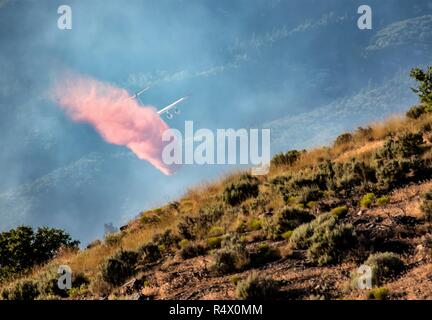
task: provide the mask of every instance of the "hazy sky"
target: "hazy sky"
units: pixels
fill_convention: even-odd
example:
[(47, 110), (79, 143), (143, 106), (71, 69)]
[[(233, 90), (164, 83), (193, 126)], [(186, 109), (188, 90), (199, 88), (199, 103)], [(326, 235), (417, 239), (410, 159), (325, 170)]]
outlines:
[[(360, 124), (408, 108), (416, 99), (409, 91), (406, 73), (412, 66), (430, 63), (432, 8), (429, 1), (367, 1), (373, 10), (373, 30), (357, 29), (357, 7), (365, 1), (328, 0), (160, 0), (156, 1), (80, 0), (60, 2), (72, 6), (73, 30), (58, 30), (57, 25), (59, 1), (3, 0), (0, 4), (0, 134), (0, 230), (22, 224), (60, 226), (85, 242), (102, 234), (104, 222), (124, 223), (140, 211), (173, 199), (198, 182), (212, 179), (233, 168), (225, 166), (185, 167), (174, 176), (166, 177), (144, 161), (139, 161), (125, 147), (107, 144), (91, 126), (72, 122), (47, 96), (54, 80), (65, 70), (70, 70), (134, 92), (147, 85), (153, 86), (141, 99), (146, 104), (162, 107), (180, 97), (191, 94), (191, 98), (183, 105), (181, 115), (165, 122), (183, 131), (184, 120), (193, 120), (196, 128), (255, 128), (273, 126), (276, 139), (271, 153), (294, 147), (304, 147), (328, 141), (341, 130), (351, 129)], [(362, 109), (360, 115), (338, 117)], [(387, 94), (398, 87), (395, 94)]]

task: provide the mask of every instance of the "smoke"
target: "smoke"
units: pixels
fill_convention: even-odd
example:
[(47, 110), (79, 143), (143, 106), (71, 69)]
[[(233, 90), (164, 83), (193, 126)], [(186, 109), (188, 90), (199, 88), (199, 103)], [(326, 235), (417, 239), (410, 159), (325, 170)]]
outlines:
[(127, 146), (139, 159), (147, 161), (166, 175), (172, 174), (175, 170), (173, 166), (166, 165), (162, 160), (162, 151), (167, 142), (162, 142), (162, 133), (170, 127), (159, 117), (154, 107), (139, 105), (135, 99), (131, 99), (127, 91), (107, 83), (101, 82), (86, 76), (69, 73), (63, 75), (62, 80), (57, 80), (52, 91), (52, 99), (75, 121), (92, 125), (105, 141), (113, 144)]

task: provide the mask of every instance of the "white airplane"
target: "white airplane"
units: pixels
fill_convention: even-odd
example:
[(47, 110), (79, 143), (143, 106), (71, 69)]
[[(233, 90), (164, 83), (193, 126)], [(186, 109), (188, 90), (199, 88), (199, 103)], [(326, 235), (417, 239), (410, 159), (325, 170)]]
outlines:
[(143, 89), (136, 93), (132, 96), (131, 95), (131, 99), (137, 98), (139, 98), (137, 97), (146, 91), (150, 89), (150, 86), (144, 88)]
[(177, 105), (178, 104), (187, 99), (188, 98), (187, 96), (179, 99), (167, 106), (156, 112), (160, 115), (166, 113), (168, 119), (172, 119), (173, 118), (173, 114), (169, 111), (173, 110), (175, 114), (180, 114), (180, 110), (176, 107)]
[[(188, 96), (179, 99), (156, 112), (160, 115), (166, 114), (168, 119), (172, 119), (174, 114), (169, 111), (174, 111), (175, 114), (180, 114), (180, 111), (176, 106), (180, 103), (188, 98)], [(136, 93), (132, 96), (131, 95), (131, 99), (136, 98), (141, 102), (139, 99), (139, 95), (140, 95), (151, 88), (149, 87), (145, 87), (145, 88)]]

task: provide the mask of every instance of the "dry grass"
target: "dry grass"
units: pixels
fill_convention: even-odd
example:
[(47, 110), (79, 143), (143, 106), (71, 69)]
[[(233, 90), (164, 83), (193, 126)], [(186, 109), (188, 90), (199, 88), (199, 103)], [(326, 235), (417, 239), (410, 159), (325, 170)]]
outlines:
[(388, 135), (397, 133), (406, 132), (416, 132), (426, 124), (432, 124), (432, 114), (424, 114), (421, 118), (417, 119), (413, 119), (407, 118), (402, 115), (395, 115), (390, 117), (382, 122), (373, 123), (371, 126), (372, 130), (372, 136), (374, 140), (380, 140), (386, 138)]
[(272, 165), (269, 177), (285, 174), (289, 171), (296, 171), (313, 166), (318, 162), (325, 159), (330, 159), (336, 161), (341, 161), (346, 160), (352, 157), (365, 158), (382, 145), (388, 136), (404, 132), (416, 132), (427, 125), (432, 125), (432, 114), (427, 114), (418, 119), (413, 119), (407, 118), (403, 115), (394, 115), (381, 122), (372, 123), (369, 127), (364, 129), (370, 129), (366, 135), (360, 130), (356, 130), (352, 132), (353, 140), (344, 144), (334, 145), (330, 147), (317, 147), (308, 151), (300, 156), (299, 160), (290, 166), (286, 165), (276, 167)]
[(282, 175), (290, 171), (296, 171), (315, 165), (319, 159), (331, 159), (330, 148), (324, 147), (318, 147), (313, 149), (309, 150), (301, 155), (299, 159), (293, 164), (291, 165), (271, 166), (269, 175), (267, 176), (272, 177)]
[(364, 145), (354, 149), (346, 152), (334, 159), (335, 162), (343, 162), (348, 160), (353, 157), (360, 158), (365, 155), (369, 155), (374, 152), (378, 149), (383, 146), (384, 142), (384, 140), (380, 140), (378, 141), (374, 141), (368, 142)]
[(67, 262), (71, 268), (77, 272), (82, 272), (86, 274), (93, 274), (104, 261), (108, 257), (120, 250), (136, 250), (141, 246), (151, 240), (155, 234), (161, 233), (170, 228), (175, 228), (179, 220), (179, 216), (172, 212), (166, 214), (164, 219), (157, 223), (150, 224), (139, 229), (132, 230), (124, 235), (117, 246), (107, 246), (103, 244), (81, 252)]
[(194, 211), (202, 206), (203, 200), (207, 201), (211, 196), (215, 196), (221, 193), (226, 185), (238, 179), (244, 172), (239, 170), (235, 170), (221, 176), (213, 181), (209, 182), (208, 181), (200, 183), (200, 184), (192, 188), (189, 188), (186, 193), (182, 196), (180, 200), (180, 204), (187, 204), (195, 209)]

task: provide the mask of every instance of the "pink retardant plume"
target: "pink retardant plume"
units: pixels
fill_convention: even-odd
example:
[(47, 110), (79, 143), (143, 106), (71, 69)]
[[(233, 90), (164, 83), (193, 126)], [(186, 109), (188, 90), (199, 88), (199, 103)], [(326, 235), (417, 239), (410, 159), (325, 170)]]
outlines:
[(74, 74), (68, 74), (53, 87), (53, 97), (57, 104), (75, 121), (92, 125), (105, 141), (114, 144), (127, 146), (138, 158), (149, 162), (163, 173), (170, 176), (174, 171), (174, 167), (165, 164), (162, 160), (162, 151), (167, 142), (162, 141), (162, 133), (170, 127), (159, 117), (154, 107), (141, 107), (135, 99), (131, 99), (127, 91), (88, 77)]

